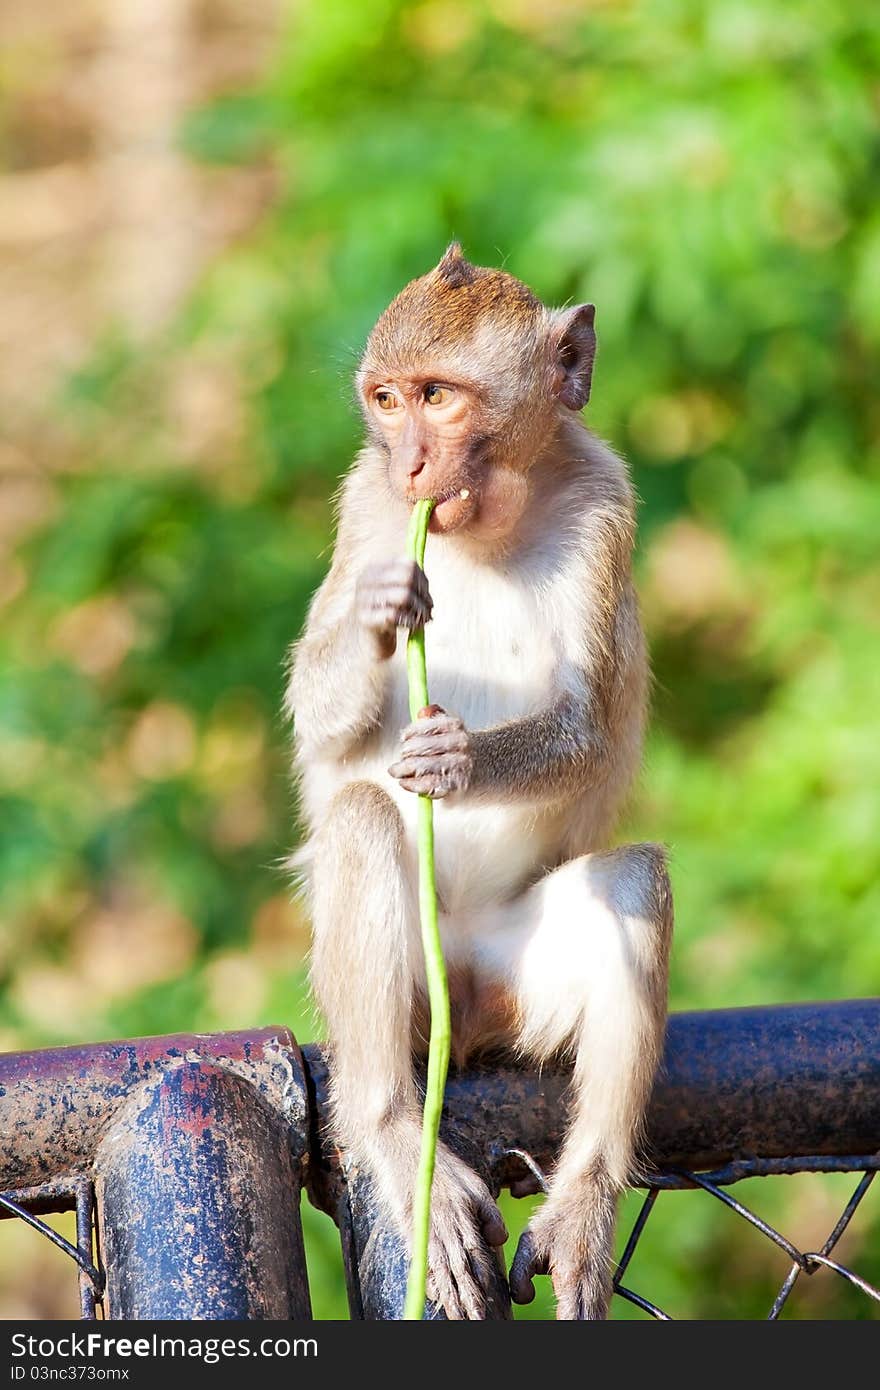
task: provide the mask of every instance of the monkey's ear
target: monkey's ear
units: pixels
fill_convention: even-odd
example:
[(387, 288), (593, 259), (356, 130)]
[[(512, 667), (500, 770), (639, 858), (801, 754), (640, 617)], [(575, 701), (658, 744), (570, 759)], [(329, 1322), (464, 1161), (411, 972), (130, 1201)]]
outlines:
[(446, 283), (451, 288), (459, 288), (464, 285), (471, 284), (477, 277), (477, 269), (464, 257), (461, 244), (454, 240), (448, 247), (444, 255), (436, 268), (436, 272)]
[(461, 243), (454, 239), (447, 247), (445, 252), (438, 265), (438, 271), (447, 268), (459, 261), (464, 259)]
[(581, 304), (554, 314), (553, 329), (557, 368), (555, 392), (561, 402), (572, 410), (581, 410), (589, 400), (596, 341), (594, 328), (595, 308), (594, 304)]

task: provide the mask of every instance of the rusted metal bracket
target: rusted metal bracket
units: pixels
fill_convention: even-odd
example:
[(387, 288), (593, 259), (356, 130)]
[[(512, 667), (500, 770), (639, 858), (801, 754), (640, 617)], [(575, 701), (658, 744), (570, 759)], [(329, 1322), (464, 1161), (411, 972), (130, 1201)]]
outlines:
[(96, 1196), (97, 1238), (106, 1274), (105, 1313), (110, 1318), (212, 1318), (216, 1319), (309, 1318), (310, 1306), (298, 1202), (309, 1137), (308, 1101), (301, 1053), (286, 1029), (267, 1029), (248, 1033), (157, 1038), (0, 1057), (0, 1189), (23, 1189), (43, 1183), (43, 1210), (51, 1199), (46, 1180), (91, 1180)]
[[(299, 1209), (300, 1187), (340, 1225), (353, 1317), (389, 1319), (401, 1317), (407, 1263), (402, 1243), (380, 1220), (368, 1183), (354, 1168), (346, 1175), (328, 1135), (327, 1054), (317, 1045), (300, 1051), (290, 1032), (281, 1028), (210, 1036), (181, 1036), (0, 1056), (0, 1194), (0, 1216), (77, 1207), (77, 1246), (67, 1249), (80, 1267), (84, 1316), (92, 1315), (106, 1269), (105, 1314), (117, 1318), (308, 1318), (310, 1309)], [(693, 1186), (698, 1172), (713, 1189), (752, 1174), (840, 1169), (869, 1172), (880, 1168), (880, 999), (672, 1015), (669, 1022), (665, 1057), (650, 1106), (646, 1152), (654, 1168), (651, 1188)], [(442, 1129), (445, 1140), (481, 1173), (493, 1191), (552, 1166), (566, 1123), (569, 1074), (563, 1067), (529, 1073), (508, 1064), (450, 1073)], [(501, 1267), (492, 1316), (510, 1316)], [(95, 1194), (97, 1250), (91, 1245), (91, 1195)]]

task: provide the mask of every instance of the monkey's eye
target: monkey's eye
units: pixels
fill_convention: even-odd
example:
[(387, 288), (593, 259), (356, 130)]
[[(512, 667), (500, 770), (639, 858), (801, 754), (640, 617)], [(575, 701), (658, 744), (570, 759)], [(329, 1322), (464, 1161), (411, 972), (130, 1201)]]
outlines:
[(428, 405), (437, 406), (447, 403), (451, 397), (452, 393), (450, 389), (435, 383), (430, 383), (425, 387), (423, 395), (424, 400)]
[(380, 409), (384, 411), (390, 411), (395, 409), (398, 404), (397, 398), (391, 391), (376, 391), (375, 398), (376, 402)]

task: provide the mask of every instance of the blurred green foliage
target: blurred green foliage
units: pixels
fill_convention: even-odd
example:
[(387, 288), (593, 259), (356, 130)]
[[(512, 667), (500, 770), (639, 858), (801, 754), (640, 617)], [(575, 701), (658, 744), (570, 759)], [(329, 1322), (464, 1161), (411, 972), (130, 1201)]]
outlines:
[[(880, 494), (880, 208), (880, 11), (857, 0), (597, 3), (515, 0), (327, 0), (296, 8), (266, 79), (191, 113), (179, 141), (194, 164), (272, 163), (278, 194), (256, 232), (215, 259), (173, 324), (147, 343), (111, 328), (49, 405), (64, 462), (53, 477), (45, 519), (19, 550), (20, 577), (3, 625), (0, 706), (4, 744), (0, 1029), (11, 1047), (119, 1034), (289, 1021), (304, 1039), (316, 1032), (302, 984), (306, 925), (287, 903), (281, 860), (294, 838), (286, 730), (280, 717), (284, 654), (329, 559), (332, 491), (359, 440), (351, 371), (372, 320), (404, 282), (433, 264), (454, 235), (477, 263), (504, 264), (548, 301), (595, 300), (600, 346), (589, 423), (629, 456), (642, 503), (639, 574), (656, 675), (655, 714), (643, 781), (623, 833), (671, 844), (678, 922), (671, 1001), (677, 1009), (880, 992), (880, 740), (877, 735)], [(684, 1316), (759, 1315), (786, 1265), (698, 1194), (663, 1200), (634, 1285)], [(763, 1183), (751, 1197), (767, 1214), (819, 1242), (833, 1223), (840, 1181)], [(309, 1216), (310, 1263), (318, 1313), (344, 1316), (332, 1229)], [(869, 1309), (829, 1275), (791, 1310), (804, 1316), (867, 1316)], [(847, 1254), (868, 1277), (880, 1277), (880, 1224), (862, 1218)]]

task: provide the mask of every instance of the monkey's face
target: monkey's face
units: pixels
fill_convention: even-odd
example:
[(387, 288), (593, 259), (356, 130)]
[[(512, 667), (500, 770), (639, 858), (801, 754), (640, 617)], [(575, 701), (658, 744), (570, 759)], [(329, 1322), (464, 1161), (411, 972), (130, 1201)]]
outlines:
[(581, 408), (587, 399), (594, 344), (591, 305), (556, 315), (545, 309), (528, 288), (504, 272), (473, 267), (453, 245), (435, 270), (405, 287), (378, 322), (370, 336), (357, 381), (369, 433), (388, 456), (389, 482), (397, 496), (410, 503), (429, 496), (437, 501), (430, 525), (435, 532), (466, 530), (477, 539), (501, 539), (515, 527), (528, 502), (531, 473), (567, 411)]
[(432, 529), (440, 532), (456, 530), (472, 521), (478, 512), (491, 466), (491, 441), (481, 429), (481, 412), (474, 388), (460, 381), (427, 379), (399, 374), (365, 384), (365, 407), (371, 432), (388, 454), (390, 483), (398, 496), (410, 503), (429, 496), (438, 502), (432, 517)]

